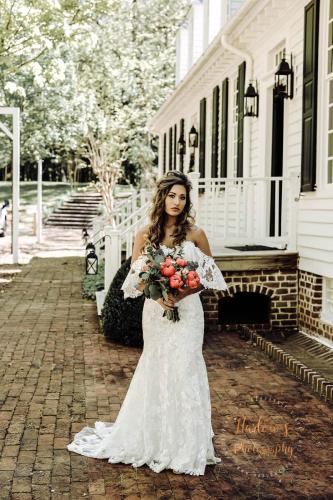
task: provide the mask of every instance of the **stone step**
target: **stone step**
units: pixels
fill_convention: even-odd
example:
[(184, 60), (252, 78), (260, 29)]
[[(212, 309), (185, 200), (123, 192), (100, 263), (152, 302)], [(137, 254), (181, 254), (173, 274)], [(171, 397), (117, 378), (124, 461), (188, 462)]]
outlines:
[(48, 221), (47, 220), (46, 225), (63, 227), (74, 228), (81, 228), (85, 227), (87, 228), (92, 227), (92, 222), (88, 221), (77, 222), (69, 221), (68, 222), (64, 221)]
[(97, 210), (93, 209), (79, 209), (77, 210), (65, 207), (59, 207), (52, 213), (57, 213), (72, 214), (70, 213), (77, 214), (85, 213), (92, 214), (97, 214), (98, 212)]
[(91, 222), (93, 219), (93, 217), (77, 217), (73, 218), (59, 217), (51, 217), (47, 220), (51, 221), (55, 221), (54, 222), (58, 221), (71, 222), (71, 221), (75, 223), (76, 222), (87, 221)]
[(99, 208), (102, 202), (102, 197), (97, 193), (75, 193), (60, 206), (54, 210), (52, 214), (50, 214), (46, 223), (48, 225), (72, 228), (76, 228), (91, 227), (93, 219), (99, 212)]
[(100, 202), (95, 202), (89, 201), (85, 202), (82, 200), (75, 201), (71, 201), (67, 200), (69, 201), (64, 201), (64, 206), (71, 206), (94, 207), (98, 207), (100, 204)]

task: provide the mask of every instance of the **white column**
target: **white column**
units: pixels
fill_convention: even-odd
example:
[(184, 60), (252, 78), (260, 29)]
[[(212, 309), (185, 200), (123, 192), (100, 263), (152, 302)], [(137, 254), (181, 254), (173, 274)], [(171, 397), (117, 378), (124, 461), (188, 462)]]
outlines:
[(186, 74), (188, 70), (188, 29), (187, 25), (183, 25), (178, 31), (177, 36), (177, 47), (176, 70), (176, 85), (183, 79)]
[(221, 20), (222, 12), (221, 14), (222, 8), (222, 4), (221, 0), (209, 0), (209, 6), (208, 37), (208, 43), (210, 43), (217, 34), (221, 26)]
[(204, 51), (207, 47), (209, 43), (209, 6), (210, 0), (204, 0), (203, 11), (203, 49)]
[(42, 172), (43, 160), (39, 159), (41, 160), (38, 160), (38, 168), (37, 189), (37, 242), (41, 244), (42, 238), (42, 214), (43, 216), (42, 209), (43, 211), (42, 204)]
[(12, 245), (13, 263), (18, 263), (19, 259), (19, 217), (20, 195), (20, 112), (19, 108), (12, 108), (13, 124), (13, 154), (12, 177)]
[(198, 58), (199, 58), (203, 51), (203, 46), (204, 24), (204, 8), (202, 2), (198, 1), (192, 5), (192, 23), (193, 27), (192, 32), (193, 30), (192, 43), (192, 60), (194, 64)]

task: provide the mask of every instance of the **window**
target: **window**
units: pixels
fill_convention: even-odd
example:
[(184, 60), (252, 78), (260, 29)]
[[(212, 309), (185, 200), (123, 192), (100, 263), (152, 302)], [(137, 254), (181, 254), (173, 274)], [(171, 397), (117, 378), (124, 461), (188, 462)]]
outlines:
[(233, 102), (232, 100), (233, 105), (232, 110), (232, 177), (237, 177), (237, 162), (238, 140), (238, 77), (233, 79)]
[(327, 160), (327, 184), (333, 184), (333, 0), (329, 0), (328, 31), (328, 57), (327, 64), (328, 86), (328, 137)]
[(332, 324), (333, 326), (333, 279), (331, 278), (324, 278), (323, 297), (323, 306), (321, 320), (326, 323)]

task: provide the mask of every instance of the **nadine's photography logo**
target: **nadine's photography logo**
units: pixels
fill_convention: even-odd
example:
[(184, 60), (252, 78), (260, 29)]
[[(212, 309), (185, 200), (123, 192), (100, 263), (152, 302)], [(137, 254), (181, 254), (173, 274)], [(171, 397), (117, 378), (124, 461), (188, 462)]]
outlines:
[[(293, 447), (287, 443), (285, 438), (289, 438), (289, 424), (286, 422), (274, 422), (269, 418), (264, 419), (261, 415), (258, 417), (257, 421), (251, 422), (249, 418), (245, 416), (237, 417), (236, 426), (236, 436), (246, 436), (247, 438), (264, 436), (268, 437), (270, 441), (269, 444), (263, 443), (263, 444), (248, 440), (242, 439), (238, 440), (232, 444), (232, 451), (237, 454), (241, 453), (246, 454), (254, 453), (262, 457), (276, 457), (279, 455), (283, 455), (289, 458), (293, 457)], [(278, 442), (272, 442), (272, 436), (280, 438)]]

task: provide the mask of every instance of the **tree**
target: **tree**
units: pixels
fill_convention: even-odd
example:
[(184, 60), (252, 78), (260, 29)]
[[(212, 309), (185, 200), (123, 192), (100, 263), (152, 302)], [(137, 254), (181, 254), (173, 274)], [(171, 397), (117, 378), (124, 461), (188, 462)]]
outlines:
[[(20, 106), (22, 110), (22, 165), (30, 165), (42, 156), (51, 165), (58, 165), (59, 175), (72, 176), (76, 170), (85, 164), (88, 143), (97, 145), (104, 158), (113, 158), (109, 148), (118, 147), (121, 152), (120, 159), (122, 166), (123, 178), (129, 176), (137, 183), (143, 172), (153, 171), (157, 153), (152, 148), (147, 126), (147, 122), (160, 106), (174, 86), (175, 54), (175, 35), (188, 10), (188, 0), (87, 0), (83, 2), (79, 0), (0, 0), (0, 105)], [(2, 142), (0, 146), (1, 168), (9, 162), (10, 147)]]

